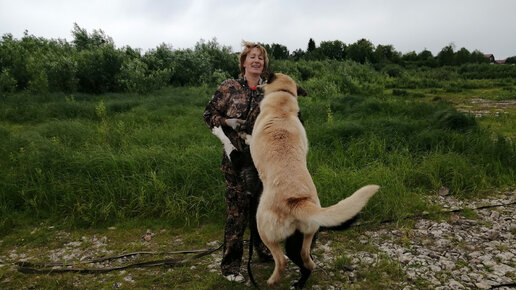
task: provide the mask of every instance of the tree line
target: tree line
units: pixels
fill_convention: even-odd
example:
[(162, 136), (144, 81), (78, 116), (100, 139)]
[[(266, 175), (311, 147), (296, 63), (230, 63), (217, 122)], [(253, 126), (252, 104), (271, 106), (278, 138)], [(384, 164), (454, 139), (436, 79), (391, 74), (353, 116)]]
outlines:
[(425, 66), (430, 67), (463, 65), (469, 63), (488, 63), (489, 61), (482, 52), (475, 50), (471, 52), (464, 47), (454, 52), (454, 45), (451, 44), (445, 47), (435, 56), (427, 48), (419, 53), (412, 51), (404, 54), (398, 51), (391, 45), (375, 45), (367, 39), (361, 39), (354, 43), (348, 45), (339, 40), (329, 41), (322, 41), (317, 48), (314, 40), (310, 38), (306, 52), (301, 49), (294, 50), (291, 54), (286, 47), (280, 44), (264, 45), (270, 55), (275, 59), (312, 60), (351, 60), (362, 64), (369, 63), (379, 66), (390, 63), (399, 64), (405, 66)]
[[(134, 49), (129, 46), (115, 47), (113, 39), (99, 29), (90, 32), (74, 23), (71, 42), (60, 39), (47, 39), (31, 35), (26, 31), (21, 39), (14, 39), (11, 33), (3, 35), (0, 41), (0, 93), (23, 91), (42, 94), (55, 91), (92, 93), (123, 92), (146, 93), (168, 85), (176, 85), (181, 86), (206, 84), (215, 85), (225, 79), (238, 76), (238, 53), (234, 53), (229, 46), (220, 45), (215, 39), (209, 41), (199, 40), (194, 48), (176, 49), (164, 43), (143, 53), (140, 49)], [(376, 70), (381, 71), (391, 64), (389, 76), (396, 76), (396, 69), (392, 71), (392, 64), (399, 68), (422, 67), (461, 66), (468, 64), (481, 64), (489, 62), (480, 51), (469, 52), (465, 47), (455, 52), (452, 45), (445, 47), (435, 56), (428, 50), (403, 54), (395, 50), (392, 45), (374, 45), (364, 38), (348, 45), (339, 40), (322, 42), (317, 46), (314, 40), (310, 39), (306, 50), (298, 49), (290, 53), (286, 47), (280, 44), (264, 44), (272, 61), (303, 61), (307, 62), (344, 61), (373, 65)]]

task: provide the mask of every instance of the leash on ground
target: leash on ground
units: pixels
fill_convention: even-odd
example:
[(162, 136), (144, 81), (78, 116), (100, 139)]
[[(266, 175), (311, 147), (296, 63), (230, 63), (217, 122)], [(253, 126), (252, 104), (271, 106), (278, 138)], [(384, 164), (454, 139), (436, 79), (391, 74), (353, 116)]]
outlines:
[[(147, 267), (161, 266), (161, 265), (173, 267), (182, 265), (187, 262), (198, 259), (222, 249), (223, 243), (216, 248), (204, 250), (191, 250), (160, 252), (135, 252), (109, 257), (107, 257), (70, 264), (64, 262), (48, 263), (15, 262), (19, 272), (27, 274), (39, 274), (62, 273), (71, 272), (85, 274), (104, 273), (132, 268)], [(102, 268), (77, 268), (78, 265), (93, 264), (138, 255), (152, 255), (175, 254), (192, 254), (196, 252), (196, 255), (186, 258), (166, 259), (136, 263), (126, 265), (118, 267)], [(436, 212), (408, 216), (400, 219), (391, 219), (378, 222), (381, 224), (394, 222), (402, 220), (426, 217), (433, 215), (446, 214), (460, 212), (467, 210), (476, 210), (500, 207), (511, 206), (516, 204), (515, 202), (505, 204), (487, 205), (474, 208), (466, 208), (447, 210)], [(357, 223), (347, 224), (348, 227), (356, 227), (376, 224), (373, 222), (365, 222), (363, 223)], [(338, 228), (321, 228), (321, 231)], [(250, 258), (248, 261), (248, 267), (250, 267)], [(55, 268), (57, 267), (67, 267), (65, 268)], [(250, 279), (254, 280), (254, 277)]]
[[(108, 257), (71, 264), (61, 262), (53, 263), (41, 263), (19, 262), (15, 263), (18, 267), (19, 272), (27, 274), (40, 274), (63, 273), (70, 272), (84, 274), (106, 273), (108, 272), (132, 268), (160, 266), (160, 265), (172, 267), (180, 266), (187, 262), (198, 259), (217, 251), (223, 247), (223, 243), (216, 248), (204, 250), (190, 250), (166, 252), (137, 252)], [(130, 264), (118, 267), (100, 268), (77, 268), (76, 265), (98, 263), (138, 255), (148, 255), (171, 254), (190, 254), (193, 253), (197, 253), (196, 255), (185, 258), (174, 258), (151, 261), (142, 262)], [(56, 267), (67, 267), (65, 268), (54, 268)]]

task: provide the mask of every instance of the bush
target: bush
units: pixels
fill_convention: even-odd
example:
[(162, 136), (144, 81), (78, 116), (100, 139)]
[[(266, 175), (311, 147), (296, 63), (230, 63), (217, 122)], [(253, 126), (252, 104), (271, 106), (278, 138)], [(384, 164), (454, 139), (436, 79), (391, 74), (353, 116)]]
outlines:
[(41, 58), (37, 57), (29, 57), (27, 61), (26, 68), (30, 76), (27, 86), (27, 90), (32, 93), (37, 94), (37, 93), (42, 94), (46, 94), (49, 90), (48, 77)]
[(395, 64), (391, 64), (386, 66), (381, 70), (384, 72), (390, 77), (394, 77), (396, 78), (401, 77), (404, 71), (404, 69), (399, 65)]
[(83, 50), (78, 53), (77, 58), (78, 67), (77, 76), (79, 83), (79, 90), (82, 92), (93, 93), (97, 94), (112, 91), (117, 91), (118, 87), (117, 76), (120, 72), (124, 58), (124, 54), (122, 52), (118, 51), (111, 45), (108, 45), (88, 50)]
[(328, 78), (312, 78), (302, 83), (302, 87), (308, 92), (308, 96), (321, 99), (325, 99), (333, 97), (339, 94), (339, 89), (336, 83), (332, 80)]
[(162, 70), (150, 71), (145, 63), (138, 58), (130, 59), (126, 58), (121, 67), (120, 72), (117, 76), (117, 80), (118, 84), (123, 91), (144, 94), (160, 88), (166, 85), (172, 73), (171, 73), (170, 69), (166, 68)]
[(79, 81), (77, 77), (78, 68), (78, 64), (75, 60), (73, 55), (53, 55), (46, 64), (46, 67), (49, 84), (49, 89), (52, 91), (59, 91), (68, 93), (75, 92), (78, 90)]
[(184, 86), (187, 85), (197, 85), (210, 82), (212, 74), (211, 65), (206, 55), (196, 53), (192, 50), (189, 49), (185, 50), (179, 50), (174, 52), (173, 57), (173, 73), (171, 79), (172, 84)]
[(16, 90), (17, 82), (14, 78), (10, 73), (8, 69), (3, 69), (0, 75), (0, 93), (11, 93), (15, 91)]
[(503, 65), (481, 64), (466, 64), (459, 67), (458, 72), (463, 78), (468, 79), (499, 79), (508, 78), (512, 79), (516, 78), (516, 66), (512, 65)]
[(473, 128), (477, 125), (475, 120), (473, 116), (466, 115), (454, 109), (447, 109), (438, 111), (434, 114), (432, 122), (433, 126), (440, 129), (463, 131), (469, 130)]

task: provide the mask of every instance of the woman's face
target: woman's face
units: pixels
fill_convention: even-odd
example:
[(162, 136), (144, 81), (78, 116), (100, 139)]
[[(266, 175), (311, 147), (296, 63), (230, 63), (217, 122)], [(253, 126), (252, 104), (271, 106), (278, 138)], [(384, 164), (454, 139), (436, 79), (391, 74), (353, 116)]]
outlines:
[(260, 49), (256, 48), (253, 48), (247, 55), (244, 63), (243, 66), (245, 69), (245, 74), (255, 74), (259, 75), (262, 73), (264, 66), (264, 58), (262, 54), (261, 53)]

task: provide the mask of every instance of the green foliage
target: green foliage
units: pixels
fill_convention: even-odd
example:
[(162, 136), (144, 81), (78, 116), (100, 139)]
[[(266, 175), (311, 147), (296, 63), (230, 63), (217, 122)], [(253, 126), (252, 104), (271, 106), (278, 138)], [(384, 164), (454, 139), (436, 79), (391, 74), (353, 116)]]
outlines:
[(273, 43), (272, 45), (266, 44), (263, 45), (266, 50), (269, 58), (276, 59), (288, 59), (289, 57), (289, 52), (286, 46), (284, 46), (280, 44)]
[(8, 69), (4, 69), (0, 74), (0, 93), (11, 93), (15, 91), (16, 90), (17, 82), (12, 76), (9, 72), (9, 70)]
[(339, 94), (355, 93), (364, 94), (382, 94), (384, 87), (384, 75), (375, 71), (373, 67), (366, 65), (362, 65), (349, 61), (300, 61), (296, 62), (292, 61), (273, 61), (270, 66), (272, 71), (284, 73), (290, 75), (294, 78), (300, 80), (300, 84), (309, 91), (310, 96), (317, 98), (327, 98)]
[(307, 52), (307, 53), (311, 53), (312, 52), (316, 49), (316, 45), (314, 40), (311, 38), (310, 38), (308, 43)]
[(450, 66), (455, 64), (454, 51), (452, 45), (448, 45), (441, 50), (437, 56), (437, 58), (441, 66), (446, 66), (446, 65)]
[[(25, 91), (34, 93), (57, 92), (73, 93), (78, 92), (99, 94), (109, 92), (130, 92), (145, 94), (168, 85), (215, 85), (225, 78), (235, 78), (239, 75), (237, 54), (233, 53), (230, 47), (219, 44), (215, 38), (209, 41), (200, 40), (193, 49), (173, 49), (171, 45), (162, 44), (142, 54), (139, 49), (128, 47), (116, 48), (113, 39), (99, 29), (90, 32), (75, 23), (72, 32), (73, 40), (69, 43), (65, 40), (49, 40), (31, 35), (26, 31), (21, 40), (14, 39), (11, 34), (5, 34), (0, 42), (0, 67), (2, 74), (2, 91)], [(338, 40), (321, 42), (319, 48), (311, 38), (306, 51), (298, 49), (289, 54), (288, 48), (280, 44), (263, 44), (267, 50), (274, 66), (285, 72), (290, 71), (300, 80), (307, 81), (321, 72), (321, 61), (344, 62), (343, 66), (348, 66), (350, 61), (362, 64), (371, 64), (376, 71), (386, 74), (395, 80), (382, 81), (379, 85), (357, 84), (354, 76), (343, 75), (343, 82), (330, 76), (325, 82), (336, 84), (340, 93), (379, 92), (385, 83), (388, 87), (420, 88), (436, 86), (433, 79), (441, 80), (432, 76), (429, 81), (417, 76), (402, 73), (405, 69), (414, 70), (418, 73), (423, 72), (429, 68), (444, 67), (444, 71), (456, 71), (469, 79), (513, 77), (514, 69), (507, 66), (499, 66), (488, 68), (479, 65), (488, 62), (482, 53), (476, 50), (471, 53), (464, 47), (455, 53), (452, 45), (446, 46), (435, 58), (429, 50), (424, 50), (418, 54), (414, 51), (403, 55), (391, 45), (374, 45), (369, 40), (361, 39), (349, 45)], [(310, 81), (309, 85), (318, 86), (315, 81)], [(287, 63), (281, 61), (292, 61)]]
[(134, 58), (132, 59), (125, 59), (120, 70), (120, 72), (117, 76), (118, 80), (118, 85), (126, 92), (130, 92), (144, 94), (163, 87), (169, 82), (172, 73), (170, 69), (168, 68), (153, 71), (149, 70), (147, 64), (139, 58)]
[(506, 59), (506, 64), (516, 64), (516, 56), (512, 56), (514, 57), (510, 57)]
[[(37, 38), (27, 34), (19, 41), (5, 34), (0, 44), (0, 90), (2, 94), (0, 111), (0, 166), (4, 171), (0, 176), (0, 230), (4, 231), (16, 224), (19, 217), (58, 220), (77, 226), (87, 226), (131, 218), (164, 218), (182, 224), (200, 223), (205, 219), (219, 219), (224, 213), (223, 198), (224, 185), (218, 167), (220, 163), (220, 144), (202, 122), (202, 112), (217, 83), (238, 75), (238, 58), (228, 47), (221, 46), (216, 40), (198, 42), (194, 49), (176, 50), (164, 44), (143, 54), (129, 47), (118, 49), (101, 30), (90, 34), (76, 25), (73, 43)], [(309, 52), (295, 51), (300, 60), (272, 58), (270, 66), (273, 71), (289, 74), (308, 91), (308, 97), (299, 99), (302, 115), (310, 142), (308, 164), (324, 205), (335, 203), (366, 183), (382, 184), (382, 191), (363, 212), (369, 220), (401, 217), (428, 209), (419, 195), (434, 191), (442, 185), (447, 186), (453, 194), (467, 196), (494, 187), (515, 185), (516, 148), (513, 140), (485, 131), (474, 117), (459, 112), (441, 98), (426, 98), (447, 93), (453, 94), (474, 89), (499, 89), (496, 98), (513, 99), (516, 74), (515, 66), (468, 63), (458, 66), (438, 66), (438, 59), (428, 51), (400, 55), (390, 46), (373, 46), (367, 39), (348, 46), (339, 42), (323, 42)], [(332, 51), (346, 52), (343, 59), (329, 59)], [(467, 51), (460, 50), (452, 57), (459, 63), (459, 51), (466, 59)], [(162, 88), (170, 84), (196, 87)], [(474, 51), (469, 58), (479, 54)]]
[(470, 61), (471, 53), (464, 47), (455, 53), (455, 63), (458, 65), (462, 65), (467, 63)]
[(370, 62), (373, 60), (373, 56), (374, 46), (369, 40), (364, 39), (360, 39), (355, 43), (348, 46), (347, 50), (347, 54), (351, 60), (355, 61), (356, 62), (364, 64), (366, 61)]
[(102, 30), (93, 30), (93, 33), (89, 34), (86, 29), (84, 29), (78, 26), (75, 22), (72, 32), (74, 39), (72, 42), (76, 49), (80, 51), (99, 48), (107, 45), (110, 46), (114, 46), (114, 43), (111, 37), (107, 36)]
[(334, 40), (336, 41), (321, 41), (319, 49), (326, 59), (343, 60), (345, 60), (346, 56), (346, 52), (347, 46), (342, 42), (338, 40)]
[(61, 40), (48, 40), (30, 35), (26, 32), (22, 40), (16, 40), (9, 34), (4, 35), (0, 44), (0, 66), (2, 73), (2, 91), (23, 90), (34, 93), (54, 92), (59, 91), (68, 93), (81, 92), (98, 94), (108, 92), (132, 92), (144, 94), (170, 84), (187, 85), (214, 84), (220, 81), (221, 77), (233, 78), (238, 76), (238, 61), (236, 55), (232, 53), (230, 48), (219, 44), (216, 39), (206, 42), (202, 40), (196, 44), (195, 49), (173, 50), (170, 46), (162, 44), (155, 49), (150, 50), (142, 56), (140, 52), (129, 47), (116, 48), (112, 39), (101, 30), (94, 30), (91, 34), (74, 23), (72, 43)]
[[(179, 223), (199, 223), (206, 219), (217, 219), (223, 215), (223, 181), (219, 169), (221, 151), (219, 141), (209, 133), (200, 116), (214, 88), (203, 88), (180, 88), (158, 91), (143, 97), (134, 94), (68, 95), (50, 93), (42, 98), (27, 94), (11, 94), (6, 97), (0, 110), (0, 134), (7, 137), (0, 139), (0, 166), (6, 170), (0, 177), (0, 210), (2, 231), (16, 223), (15, 215), (37, 219), (57, 219), (78, 226), (87, 226), (131, 218), (164, 218)], [(382, 191), (364, 211), (364, 218), (372, 220), (403, 217), (410, 213), (426, 211), (425, 203), (415, 193), (425, 194), (445, 185), (456, 195), (465, 195), (504, 185), (514, 185), (516, 150), (514, 143), (481, 129), (476, 120), (455, 110), (448, 103), (439, 100), (425, 101), (406, 89), (394, 89), (392, 95), (370, 93), (372, 87), (383, 79), (372, 67), (349, 62), (298, 62), (292, 69), (300, 75), (298, 67), (303, 67), (314, 74), (301, 84), (309, 91), (309, 97), (300, 99), (301, 110), (310, 143), (308, 164), (324, 205), (335, 203), (366, 183), (382, 184)], [(343, 93), (348, 88), (343, 85), (344, 73), (353, 76), (355, 94)], [(294, 62), (280, 61), (285, 68)]]
[(458, 72), (463, 78), (468, 79), (493, 79), (516, 78), (516, 66), (510, 65), (502, 65), (480, 64), (466, 64), (458, 68)]
[[(236, 54), (233, 54), (230, 47), (219, 44), (215, 38), (207, 42), (202, 40), (197, 43), (195, 47), (195, 51), (203, 60), (207, 60), (209, 62), (208, 71), (208, 75), (209, 75), (216, 71), (220, 71), (224, 72), (233, 77), (237, 77), (239, 73), (238, 64), (238, 59)], [(204, 83), (211, 84), (221, 84), (219, 83), (211, 83), (208, 81)], [(198, 82), (194, 84), (199, 84)]]
[(79, 91), (96, 94), (118, 90), (117, 76), (120, 72), (122, 65), (124, 56), (120, 51), (116, 50), (114, 46), (110, 45), (106, 45), (97, 48), (79, 51), (77, 57), (78, 66), (77, 77), (79, 81)]

